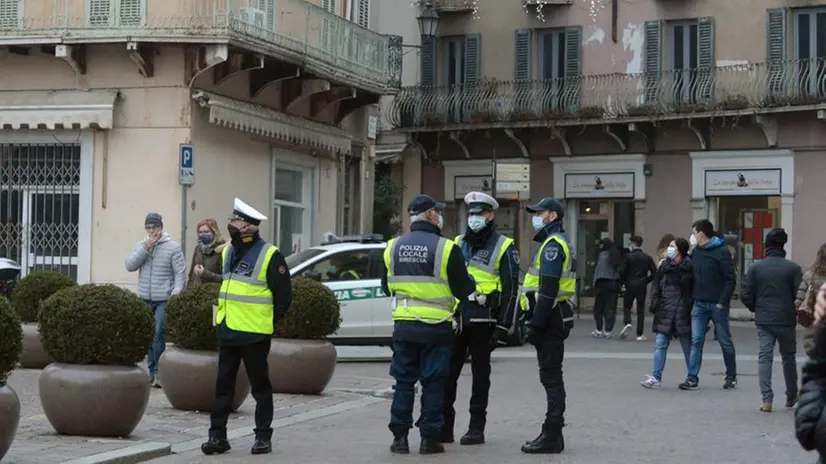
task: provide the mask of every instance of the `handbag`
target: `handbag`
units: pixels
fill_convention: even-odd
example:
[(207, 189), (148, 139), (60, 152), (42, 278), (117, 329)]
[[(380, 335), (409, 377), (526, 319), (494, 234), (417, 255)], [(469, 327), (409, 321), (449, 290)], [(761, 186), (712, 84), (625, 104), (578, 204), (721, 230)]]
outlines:
[(814, 321), (814, 300), (815, 298), (814, 287), (810, 284), (807, 289), (805, 296), (799, 307), (796, 310), (797, 323), (804, 327), (810, 327)]

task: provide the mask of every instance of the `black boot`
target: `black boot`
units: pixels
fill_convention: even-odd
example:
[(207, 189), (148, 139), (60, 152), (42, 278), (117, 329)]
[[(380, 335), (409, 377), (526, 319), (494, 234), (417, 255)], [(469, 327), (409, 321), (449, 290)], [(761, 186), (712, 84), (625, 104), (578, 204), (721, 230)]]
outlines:
[(460, 445), (476, 445), (485, 443), (485, 438), (483, 430), (476, 428), (470, 428), (466, 434), (460, 438)]
[(230, 450), (231, 448), (230, 444), (227, 439), (225, 434), (210, 432), (209, 439), (201, 445), (201, 450), (205, 455), (222, 454)]
[(521, 449), (523, 453), (532, 454), (560, 454), (564, 449), (564, 439), (561, 431), (561, 427), (557, 426), (553, 426), (543, 425), (543, 430), (541, 435), (533, 442), (525, 444)]
[(542, 439), (545, 434), (545, 427), (543, 423), (543, 425), (540, 434), (535, 438), (532, 440), (526, 441), (525, 444), (528, 445), (533, 444), (537, 442)]
[(391, 453), (398, 454), (410, 454), (408, 439), (407, 435), (403, 435), (394, 437), (394, 440), (390, 447)]
[(444, 453), (445, 449), (443, 445), (436, 439), (426, 438), (422, 438), (419, 450), (419, 454), (435, 454)]
[(451, 429), (447, 429), (448, 428), (443, 428), (440, 436), (440, 442), (443, 443), (454, 443), (455, 439), (454, 438), (453, 430)]
[(272, 452), (271, 440), (267, 438), (256, 437), (252, 446), (251, 450), (251, 454), (255, 455), (262, 454), (267, 454)]

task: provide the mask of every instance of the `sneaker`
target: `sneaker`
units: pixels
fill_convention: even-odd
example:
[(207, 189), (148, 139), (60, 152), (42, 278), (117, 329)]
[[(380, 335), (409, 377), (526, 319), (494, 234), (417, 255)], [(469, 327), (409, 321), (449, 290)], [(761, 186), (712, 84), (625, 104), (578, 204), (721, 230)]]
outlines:
[(683, 383), (679, 384), (678, 388), (681, 390), (695, 390), (699, 389), (699, 386), (697, 381), (687, 379)]
[(737, 381), (736, 377), (734, 378), (727, 378), (725, 381), (723, 388), (726, 389), (734, 389), (737, 385), (738, 381)]
[(774, 405), (770, 402), (765, 402), (761, 405), (760, 410), (762, 412), (772, 412), (773, 406)]
[(640, 342), (645, 341), (647, 341), (647, 338), (643, 335), (641, 335), (636, 337), (636, 341)]
[(610, 332), (604, 332), (603, 337), (607, 339), (611, 339), (612, 337), (612, 333)]
[(656, 389), (661, 387), (661, 381), (658, 380), (652, 376), (649, 375), (646, 379), (645, 381), (641, 382), (641, 386), (648, 389)]
[(785, 405), (787, 408), (795, 408), (795, 405), (796, 407), (798, 401), (798, 397), (796, 393), (792, 395), (787, 395), (787, 397)]
[(626, 324), (621, 331), (619, 335), (622, 340), (626, 339), (630, 330), (632, 329), (632, 325), (630, 324)]
[(603, 332), (599, 330), (596, 330), (591, 333), (591, 335), (592, 337), (597, 338), (604, 338), (605, 335), (604, 332)]
[(158, 389), (162, 388), (162, 386), (158, 379), (156, 378), (154, 378), (152, 383), (152, 387)]

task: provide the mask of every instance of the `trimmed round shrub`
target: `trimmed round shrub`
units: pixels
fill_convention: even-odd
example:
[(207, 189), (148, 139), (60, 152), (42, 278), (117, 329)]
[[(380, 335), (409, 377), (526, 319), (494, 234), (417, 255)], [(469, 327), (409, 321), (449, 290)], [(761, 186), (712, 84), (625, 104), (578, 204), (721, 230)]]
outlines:
[(38, 317), (41, 340), (45, 349), (57, 362), (75, 364), (134, 366), (145, 357), (154, 337), (154, 318), (151, 308), (132, 292), (111, 284), (86, 284), (60, 290), (43, 302)]
[(174, 339), (177, 347), (190, 350), (217, 351), (218, 345), (215, 328), (212, 324), (212, 308), (217, 302), (220, 284), (211, 283), (189, 286), (179, 294), (171, 297), (165, 307), (165, 329), (170, 339)]
[(22, 350), (22, 337), (23, 337), (20, 319), (18, 315), (6, 301), (5, 298), (0, 297), (0, 386), (5, 385), (6, 380), (11, 371), (15, 368)]
[(73, 279), (67, 275), (56, 271), (41, 270), (32, 272), (22, 279), (16, 282), (12, 294), (12, 306), (18, 314), (23, 322), (28, 323), (33, 322), (37, 322), (37, 316), (41, 303), (56, 292), (65, 288), (72, 287), (77, 285)]
[(290, 310), (276, 322), (274, 337), (290, 339), (302, 339), (306, 340), (321, 339), (333, 334), (339, 329), (341, 321), (340, 312), (340, 305), (334, 293), (323, 284), (313, 279), (298, 278), (292, 280), (292, 302)]

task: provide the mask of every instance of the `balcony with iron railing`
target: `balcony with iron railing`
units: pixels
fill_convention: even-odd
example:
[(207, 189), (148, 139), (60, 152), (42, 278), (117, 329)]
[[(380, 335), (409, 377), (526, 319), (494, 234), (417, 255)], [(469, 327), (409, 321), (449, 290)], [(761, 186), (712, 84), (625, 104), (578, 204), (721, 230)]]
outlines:
[(538, 81), (501, 81), (485, 78), (472, 85), (424, 87), (404, 87), (396, 96), (385, 115), (391, 126), (404, 131), (436, 131), (468, 128), (523, 127), (550, 125), (579, 125), (748, 114), (826, 109), (826, 58), (818, 58), (777, 63), (764, 62), (703, 69), (678, 70), (650, 73), (589, 75)]
[(322, 77), (336, 79), (382, 93), (395, 93), (400, 85), (401, 61), (401, 43), (396, 36), (383, 35), (360, 26), (305, 0), (277, 0), (273, 10), (260, 9), (270, 2), (258, 0), (118, 0), (100, 1), (78, 0), (20, 0), (16, 8), (5, 6), (0, 11), (0, 45), (34, 45), (121, 42), (226, 43), (307, 66)]

